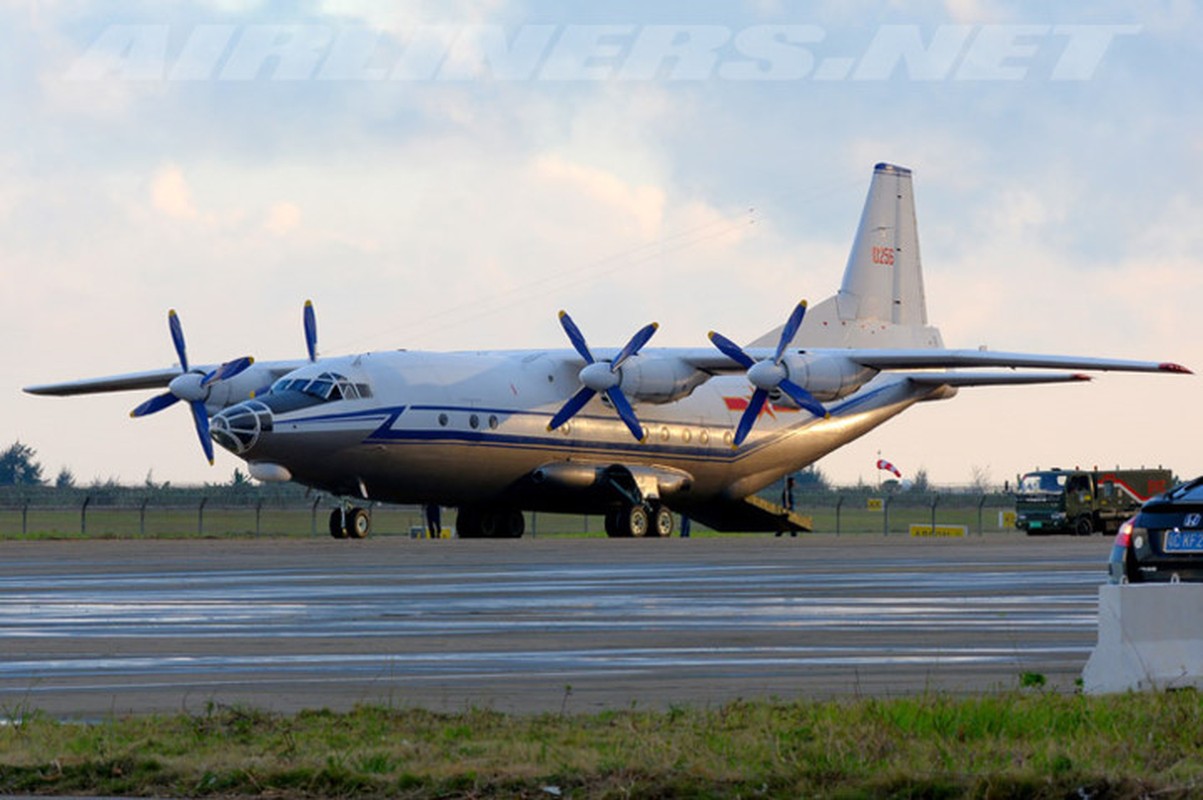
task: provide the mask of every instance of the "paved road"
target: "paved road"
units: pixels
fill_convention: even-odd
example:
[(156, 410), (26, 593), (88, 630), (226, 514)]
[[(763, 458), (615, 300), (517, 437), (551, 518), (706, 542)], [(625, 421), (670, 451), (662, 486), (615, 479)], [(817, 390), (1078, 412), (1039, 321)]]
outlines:
[(717, 703), (731, 698), (902, 694), (932, 690), (959, 693), (1012, 688), (1024, 672), (1044, 673), (1053, 689), (1071, 690), (1096, 640), (1096, 602), (1110, 542), (1103, 539), (1031, 538), (1013, 535), (940, 542), (864, 535), (633, 541), (527, 539), (515, 542), (375, 540), (0, 542), (0, 717), (36, 707), (56, 715), (89, 718), (133, 712), (203, 710), (208, 703), (240, 703), (284, 711), (308, 707), (346, 708), (364, 701), (456, 711), (473, 704), (509, 711), (590, 711), (603, 708)]

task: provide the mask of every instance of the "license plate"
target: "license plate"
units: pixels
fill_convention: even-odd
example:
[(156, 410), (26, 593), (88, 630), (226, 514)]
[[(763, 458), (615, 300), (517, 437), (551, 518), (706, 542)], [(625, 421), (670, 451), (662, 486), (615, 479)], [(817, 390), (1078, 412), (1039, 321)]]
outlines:
[(1039, 521), (1033, 521), (1029, 523), (1029, 529), (1039, 529), (1043, 527), (1043, 523)]
[(1203, 553), (1203, 531), (1199, 530), (1170, 530), (1165, 532), (1163, 550), (1168, 553)]

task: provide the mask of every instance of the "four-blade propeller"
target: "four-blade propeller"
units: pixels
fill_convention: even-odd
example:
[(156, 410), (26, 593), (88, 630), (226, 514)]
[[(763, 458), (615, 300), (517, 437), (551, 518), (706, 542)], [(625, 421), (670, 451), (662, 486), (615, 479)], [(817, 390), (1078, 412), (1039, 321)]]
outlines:
[(797, 305), (784, 326), (773, 358), (756, 362), (741, 347), (717, 332), (711, 331), (708, 335), (713, 344), (723, 353), (747, 370), (747, 378), (754, 388), (754, 392), (746, 410), (740, 420), (732, 444), (737, 447), (744, 441), (761, 412), (771, 392), (778, 389), (784, 392), (800, 407), (821, 418), (830, 417), (829, 413), (810, 392), (790, 379), (787, 366), (782, 363), (784, 353), (800, 327), (806, 311), (806, 302), (802, 301)]
[(209, 430), (209, 421), (205, 403), (212, 387), (221, 381), (232, 378), (247, 369), (253, 362), (253, 358), (246, 356), (224, 363), (208, 373), (190, 370), (182, 328), (177, 314), (173, 308), (168, 315), (169, 330), (181, 367), (181, 374), (170, 382), (167, 392), (151, 398), (134, 409), (130, 417), (140, 417), (155, 413), (182, 400), (189, 403), (197, 433), (203, 450), (210, 464), (214, 464), (214, 452)]
[(579, 329), (565, 311), (560, 311), (559, 318), (562, 326), (573, 346), (586, 362), (586, 366), (580, 371), (579, 376), (582, 386), (554, 416), (548, 426), (548, 431), (558, 428), (574, 416), (598, 393), (604, 394), (635, 438), (641, 442), (645, 440), (645, 434), (620, 386), (622, 365), (645, 345), (658, 328), (658, 323), (652, 322), (636, 332), (615, 358), (611, 362), (598, 361), (594, 358)]

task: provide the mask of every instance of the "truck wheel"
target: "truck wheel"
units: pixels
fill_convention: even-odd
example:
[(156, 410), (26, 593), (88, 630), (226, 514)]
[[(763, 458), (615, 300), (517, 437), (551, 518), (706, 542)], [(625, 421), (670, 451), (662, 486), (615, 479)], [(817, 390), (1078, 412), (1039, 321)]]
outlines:
[(1084, 515), (1076, 518), (1074, 525), (1074, 533), (1079, 536), (1089, 536), (1093, 534), (1094, 530), (1093, 521), (1089, 516)]

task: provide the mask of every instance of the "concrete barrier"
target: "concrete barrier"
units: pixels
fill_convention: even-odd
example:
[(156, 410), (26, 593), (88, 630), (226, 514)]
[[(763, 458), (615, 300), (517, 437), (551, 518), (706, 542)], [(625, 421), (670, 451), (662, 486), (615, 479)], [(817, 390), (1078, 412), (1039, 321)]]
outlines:
[(1171, 584), (1103, 585), (1099, 592), (1098, 642), (1083, 671), (1083, 688), (1086, 693), (1099, 694), (1130, 691), (1178, 689), (1188, 687), (1203, 688), (1203, 584), (1176, 583)]

